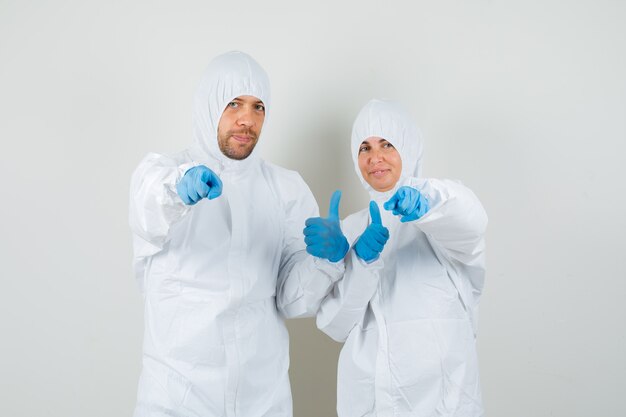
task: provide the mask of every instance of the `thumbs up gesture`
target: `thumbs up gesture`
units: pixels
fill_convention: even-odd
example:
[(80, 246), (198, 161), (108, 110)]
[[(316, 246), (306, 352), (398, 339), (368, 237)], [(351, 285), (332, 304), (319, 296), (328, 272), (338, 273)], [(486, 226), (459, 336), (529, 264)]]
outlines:
[(370, 201), (370, 212), (371, 222), (359, 238), (354, 246), (354, 249), (358, 257), (368, 263), (373, 261), (378, 258), (384, 247), (389, 237), (389, 232), (387, 228), (382, 225), (381, 217), (378, 205), (375, 201)]
[(341, 231), (339, 219), (339, 204), (342, 193), (338, 190), (333, 193), (331, 198), (328, 218), (323, 218), (319, 217), (306, 219), (305, 226), (303, 232), (305, 236), (306, 249), (309, 254), (321, 258), (327, 259), (332, 262), (337, 262), (343, 259), (349, 248), (347, 240)]

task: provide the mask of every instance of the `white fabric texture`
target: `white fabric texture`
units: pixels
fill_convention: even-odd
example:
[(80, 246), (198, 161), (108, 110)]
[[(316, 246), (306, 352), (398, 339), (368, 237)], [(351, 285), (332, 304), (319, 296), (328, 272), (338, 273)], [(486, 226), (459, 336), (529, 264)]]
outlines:
[[(360, 112), (353, 126), (351, 148), (357, 174), (381, 209), (382, 224), (390, 230), (390, 237), (379, 259), (368, 264), (358, 258), (352, 248), (346, 258), (346, 272), (323, 302), (317, 316), (317, 326), (336, 341), (345, 342), (339, 358), (338, 371), (337, 411), (339, 417), (386, 416), (406, 417), (415, 416), (479, 417), (483, 415), (475, 341), (478, 303), (484, 280), (484, 236), (488, 218), (477, 197), (467, 188), (457, 181), (418, 178), (422, 146), (420, 133), (403, 109), (396, 103), (372, 99)], [(399, 151), (403, 164), (403, 170), (400, 179), (393, 190), (383, 193), (375, 192), (361, 177), (357, 160), (358, 150), (362, 141), (373, 136), (383, 137)], [(405, 223), (381, 206), (403, 185), (413, 187), (425, 195), (431, 209), (419, 220)], [(352, 246), (371, 221), (368, 208), (346, 217), (341, 225)]]
[[(132, 176), (130, 198), (130, 223), (133, 234), (135, 272), (145, 299), (145, 325), (143, 360), (135, 417), (246, 416), (292, 416), (292, 406), (288, 374), (289, 346), (284, 317), (313, 316), (332, 285), (343, 273), (343, 262), (333, 264), (313, 258), (306, 253), (302, 232), (306, 218), (319, 216), (318, 207), (310, 190), (298, 174), (263, 161), (253, 153), (245, 160), (230, 160), (221, 153), (217, 144), (217, 127), (222, 113), (228, 103), (240, 95), (255, 96), (264, 102), (267, 114), (270, 110), (269, 83), (266, 73), (252, 58), (242, 52), (231, 52), (213, 59), (200, 84), (194, 102), (194, 141), (190, 148), (174, 156), (148, 154)], [(223, 194), (214, 200), (203, 199), (194, 206), (185, 206), (176, 192), (176, 185), (188, 168), (203, 164), (218, 174), (223, 183)]]

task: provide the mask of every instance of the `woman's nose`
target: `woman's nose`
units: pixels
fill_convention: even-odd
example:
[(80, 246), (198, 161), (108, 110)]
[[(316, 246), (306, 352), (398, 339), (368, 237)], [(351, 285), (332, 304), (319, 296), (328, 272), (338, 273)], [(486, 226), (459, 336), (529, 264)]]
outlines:
[(370, 162), (372, 163), (376, 163), (382, 161), (383, 157), (381, 152), (379, 151), (373, 151), (371, 157)]

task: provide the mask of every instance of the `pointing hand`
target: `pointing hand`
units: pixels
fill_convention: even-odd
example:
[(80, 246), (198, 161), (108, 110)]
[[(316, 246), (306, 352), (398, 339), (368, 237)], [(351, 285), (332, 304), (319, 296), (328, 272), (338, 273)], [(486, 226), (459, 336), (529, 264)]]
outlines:
[(183, 177), (178, 183), (176, 187), (178, 195), (186, 205), (194, 205), (203, 198), (213, 199), (220, 196), (222, 192), (222, 183), (219, 177), (215, 173), (205, 166), (201, 165), (189, 169), (185, 173)]
[(400, 220), (402, 222), (406, 222), (416, 220), (425, 215), (429, 209), (429, 205), (427, 199), (417, 190), (411, 187), (405, 186), (401, 186), (396, 192), (388, 201), (384, 203), (384, 208), (387, 210), (392, 211), (394, 215), (402, 216)]

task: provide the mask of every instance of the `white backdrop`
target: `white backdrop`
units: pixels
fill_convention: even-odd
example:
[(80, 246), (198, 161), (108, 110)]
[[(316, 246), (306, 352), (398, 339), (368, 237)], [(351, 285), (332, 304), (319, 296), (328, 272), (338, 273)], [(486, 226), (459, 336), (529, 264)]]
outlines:
[[(565, 0), (519, 1), (489, 0), (296, 2), (292, 1), (144, 1), (0, 0), (0, 174), (3, 179), (0, 212), (0, 416), (93, 417), (130, 416), (134, 405), (143, 328), (142, 301), (132, 275), (130, 234), (127, 222), (129, 175), (148, 151), (174, 152), (190, 144), (192, 94), (200, 75), (212, 56), (236, 48), (250, 53), (268, 70), (273, 87), (273, 108), (261, 138), (262, 154), (273, 162), (299, 171), (313, 190), (324, 215), (333, 189), (343, 189), (342, 217), (365, 206), (367, 198), (354, 173), (348, 149), (350, 126), (360, 107), (371, 97), (396, 98), (406, 103), (425, 134), (424, 175), (462, 179), (481, 199), (489, 215), (487, 288), (482, 300), (479, 345), (484, 400), (488, 416), (623, 417), (626, 413), (626, 326), (625, 217), (626, 211), (626, 3), (618, 0)], [(311, 319), (289, 322), (292, 344), (292, 381), (296, 417), (334, 416), (336, 360), (340, 346), (316, 330)]]

